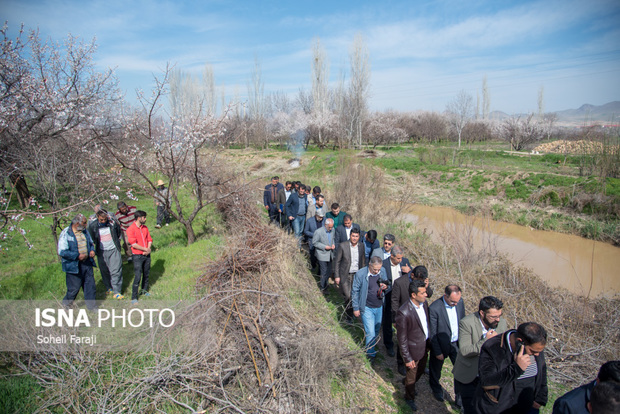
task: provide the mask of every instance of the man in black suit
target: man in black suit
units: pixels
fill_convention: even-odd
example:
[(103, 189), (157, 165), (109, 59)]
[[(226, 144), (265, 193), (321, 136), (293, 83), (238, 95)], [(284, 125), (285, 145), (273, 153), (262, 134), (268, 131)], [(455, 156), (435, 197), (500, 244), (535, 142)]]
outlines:
[[(434, 398), (443, 403), (443, 390), (439, 382), (441, 375), (441, 371), (445, 358), (449, 357), (453, 365), (454, 364), (458, 353), (458, 346), (459, 322), (465, 315), (465, 311), (461, 289), (458, 285), (448, 285), (445, 289), (444, 295), (440, 298), (436, 300), (429, 306), (430, 318), (430, 339), (431, 345), (429, 365), (429, 382)], [(458, 395), (456, 399), (458, 401)]]
[(358, 227), (351, 230), (349, 240), (343, 242), (338, 245), (334, 267), (335, 271), (335, 277), (334, 279), (336, 286), (340, 288), (340, 291), (344, 298), (345, 311), (347, 315), (347, 321), (350, 322), (354, 320), (353, 311), (351, 304), (351, 291), (353, 278), (356, 272), (365, 266), (365, 260), (364, 247), (360, 241), (360, 231)]
[(279, 206), (277, 203), (277, 195), (280, 190), (285, 187), (279, 182), (279, 176), (275, 176), (271, 178), (271, 183), (265, 186), (263, 200), (265, 209), (269, 212), (270, 224), (273, 222), (279, 222)]
[(415, 403), (415, 385), (424, 372), (428, 355), (429, 322), (429, 310), (426, 301), (426, 289), (423, 281), (415, 280), (409, 284), (408, 291), (410, 295), (409, 299), (400, 307), (396, 314), (396, 325), (400, 352), (407, 369), (405, 381), (405, 399), (407, 403), (413, 411), (417, 411), (417, 407)]
[(343, 219), (343, 223), (335, 228), (335, 236), (336, 246), (345, 241), (349, 240), (350, 234), (352, 229), (356, 228), (361, 232), (360, 226), (356, 223), (353, 223), (351, 215), (346, 214)]
[[(415, 267), (412, 271), (396, 279), (392, 284), (391, 299), (392, 320), (395, 320), (396, 313), (400, 307), (408, 301), (409, 301), (409, 284), (416, 279), (422, 281), (426, 288), (427, 300), (432, 293), (432, 289), (428, 285), (428, 273), (425, 266), (420, 265)], [(400, 354), (400, 347), (397, 347), (397, 362), (398, 372), (402, 375), (406, 375), (405, 365)]]
[[(408, 258), (403, 258), (403, 249), (399, 246), (393, 246), (390, 257), (384, 260), (382, 265), (386, 272), (388, 280), (393, 284), (401, 277), (407, 278), (411, 270)], [(385, 294), (385, 299), (382, 320), (382, 324), (383, 342), (389, 356), (395, 357), (394, 347), (392, 321), (393, 323), (392, 310), (392, 291)]]

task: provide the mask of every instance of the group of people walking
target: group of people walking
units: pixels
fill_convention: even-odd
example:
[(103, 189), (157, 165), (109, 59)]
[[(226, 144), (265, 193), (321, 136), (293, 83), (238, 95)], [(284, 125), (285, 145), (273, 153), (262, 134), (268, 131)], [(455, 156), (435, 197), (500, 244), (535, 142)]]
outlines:
[[(344, 314), (348, 323), (361, 318), (365, 336), (366, 356), (373, 362), (378, 352), (377, 345), (382, 338), (387, 355), (396, 358), (397, 371), (404, 376), (405, 400), (413, 411), (417, 410), (415, 386), (428, 367), (429, 383), (434, 399), (444, 402), (445, 394), (440, 382), (443, 363), (448, 357), (453, 365), (455, 404), (464, 413), (536, 413), (548, 401), (547, 370), (544, 353), (547, 342), (547, 333), (543, 326), (534, 322), (523, 323), (510, 330), (502, 316), (503, 302), (495, 296), (486, 296), (480, 299), (477, 311), (466, 316), (461, 287), (455, 284), (446, 285), (442, 295), (428, 305), (434, 289), (429, 285), (428, 269), (422, 265), (413, 267), (393, 234), (384, 234), (381, 247), (375, 230), (364, 231), (337, 203), (327, 204), (319, 186), (310, 187), (300, 182), (287, 181), (283, 186), (275, 175), (264, 189), (263, 203), (271, 223), (277, 224), (294, 234), (300, 247), (305, 237), (310, 255), (311, 268), (318, 270), (320, 291), (326, 293), (331, 277), (343, 298)], [(587, 413), (589, 404), (596, 407), (596, 398), (592, 405), (589, 398), (577, 407), (554, 406), (554, 413)], [(620, 380), (620, 361), (611, 361), (615, 375), (607, 375)], [(397, 346), (393, 337), (393, 325), (396, 329)]]

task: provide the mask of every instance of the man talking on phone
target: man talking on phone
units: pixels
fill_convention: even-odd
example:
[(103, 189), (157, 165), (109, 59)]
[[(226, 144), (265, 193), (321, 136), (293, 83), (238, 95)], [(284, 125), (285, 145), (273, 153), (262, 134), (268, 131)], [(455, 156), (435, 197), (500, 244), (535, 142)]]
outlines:
[(544, 350), (547, 340), (547, 333), (541, 325), (533, 322), (527, 322), (518, 326), (517, 330), (509, 330), (486, 341), (481, 348), (479, 362), (479, 381), (474, 398), (474, 406), (475, 412), (484, 414), (525, 413), (537, 413), (541, 407), (547, 403), (547, 370), (544, 355)]

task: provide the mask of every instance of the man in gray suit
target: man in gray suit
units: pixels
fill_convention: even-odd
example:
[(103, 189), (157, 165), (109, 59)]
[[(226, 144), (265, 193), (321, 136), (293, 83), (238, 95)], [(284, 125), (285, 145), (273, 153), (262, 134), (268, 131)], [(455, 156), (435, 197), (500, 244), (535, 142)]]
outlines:
[[(429, 306), (430, 320), (430, 340), (431, 344), (429, 364), (429, 382), (434, 398), (443, 403), (443, 390), (439, 382), (441, 375), (441, 371), (445, 358), (449, 357), (453, 365), (454, 364), (458, 353), (459, 322), (465, 315), (465, 311), (461, 289), (458, 285), (447, 285), (443, 296), (435, 301)], [(459, 398), (457, 394), (456, 400), (458, 405)]]
[(351, 304), (351, 297), (352, 281), (354, 276), (357, 271), (365, 266), (365, 251), (364, 247), (360, 241), (360, 232), (359, 228), (352, 228), (350, 234), (349, 240), (343, 242), (338, 245), (335, 262), (335, 285), (340, 287), (340, 291), (344, 298), (345, 310), (348, 322), (353, 322), (353, 312)]
[(333, 228), (334, 223), (332, 219), (325, 219), (325, 225), (315, 231), (312, 239), (312, 243), (315, 249), (316, 258), (318, 259), (320, 272), (320, 286), (322, 293), (326, 294), (329, 278), (332, 272), (331, 268), (335, 250), (336, 249), (335, 244)]
[(473, 398), (478, 382), (478, 362), (481, 348), (485, 341), (507, 330), (507, 323), (501, 318), (503, 302), (494, 296), (488, 296), (481, 299), (478, 311), (463, 318), (459, 324), (459, 349), (453, 371), (455, 383), (455, 393), (461, 396), (464, 414), (474, 413)]

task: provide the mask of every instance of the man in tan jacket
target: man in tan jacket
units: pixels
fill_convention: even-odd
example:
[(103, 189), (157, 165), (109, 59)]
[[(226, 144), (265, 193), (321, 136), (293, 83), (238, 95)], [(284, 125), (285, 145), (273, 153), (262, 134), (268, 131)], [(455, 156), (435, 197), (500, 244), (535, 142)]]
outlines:
[(459, 349), (453, 371), (455, 383), (455, 394), (461, 396), (462, 400), (463, 414), (474, 413), (472, 403), (474, 394), (478, 383), (478, 362), (481, 348), (485, 341), (507, 330), (507, 324), (501, 317), (503, 304), (501, 300), (493, 296), (486, 296), (480, 300), (478, 311), (461, 319), (459, 326)]

